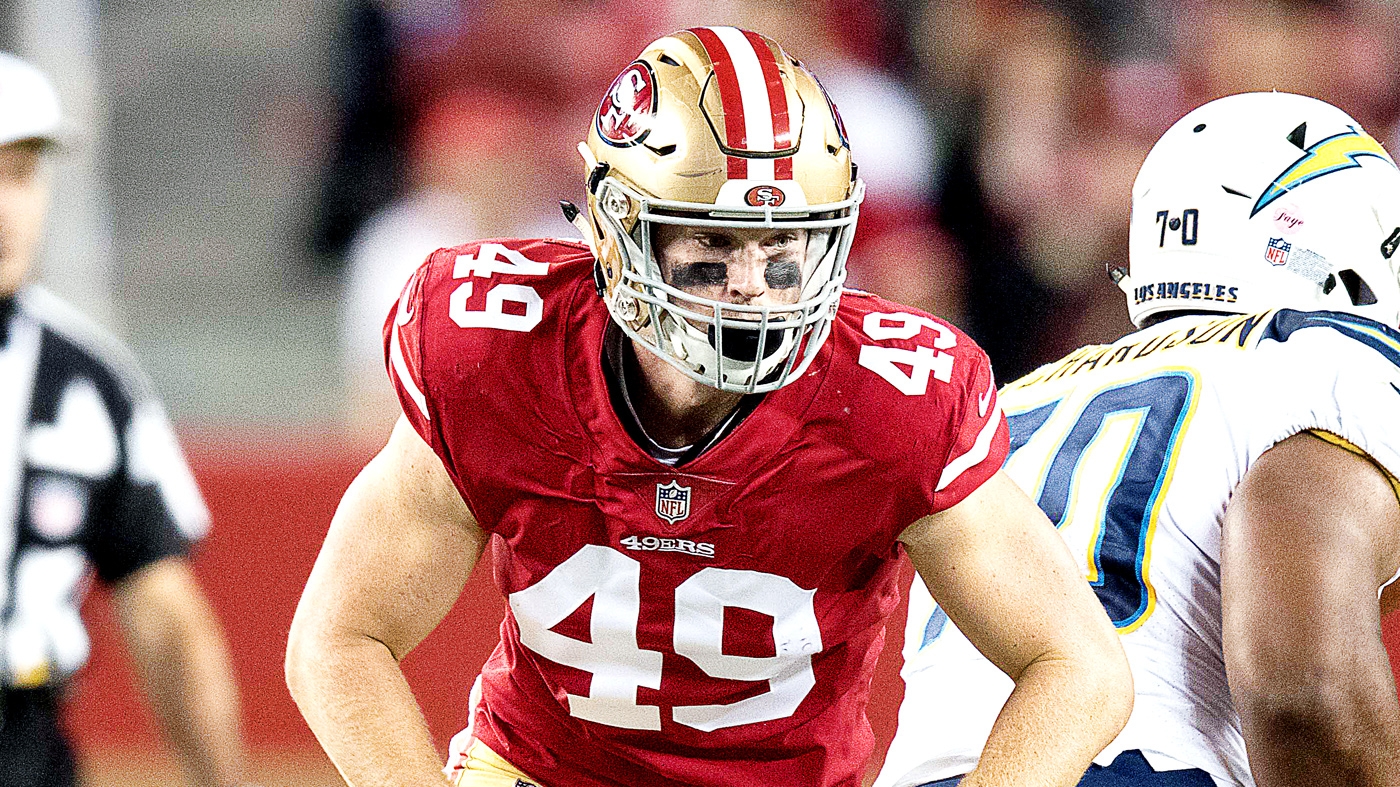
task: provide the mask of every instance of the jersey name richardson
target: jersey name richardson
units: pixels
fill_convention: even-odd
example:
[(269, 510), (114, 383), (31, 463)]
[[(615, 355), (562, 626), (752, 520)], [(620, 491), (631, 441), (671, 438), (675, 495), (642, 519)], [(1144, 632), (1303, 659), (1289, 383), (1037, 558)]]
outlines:
[(1060, 361), (1048, 364), (1009, 385), (1008, 390), (1072, 376), (1099, 368), (1136, 360), (1164, 351), (1210, 344), (1232, 346), (1243, 351), (1258, 329), (1266, 325), (1265, 314), (1222, 317), (1163, 333), (1140, 332), (1131, 336), (1135, 341), (1124, 340), (1112, 345), (1090, 345), (1075, 351)]
[(411, 280), (386, 326), (387, 356), (408, 419), (442, 459), (482, 528), (492, 534), (497, 583), (509, 601), (501, 643), (484, 669), (473, 731), (482, 741), (539, 782), (601, 787), (624, 783), (684, 787), (859, 787), (874, 740), (864, 716), (870, 669), (882, 646), (885, 617), (898, 605), (898, 535), (913, 521), (958, 503), (1000, 468), (1009, 438), (986, 357), (965, 335), (930, 316), (867, 295), (844, 295), (829, 339), (806, 375), (771, 394), (715, 446), (677, 468), (656, 461), (633, 442), (611, 406), (602, 358), (610, 319), (591, 282), (592, 259), (582, 245), (555, 241), (500, 241), (437, 252)]

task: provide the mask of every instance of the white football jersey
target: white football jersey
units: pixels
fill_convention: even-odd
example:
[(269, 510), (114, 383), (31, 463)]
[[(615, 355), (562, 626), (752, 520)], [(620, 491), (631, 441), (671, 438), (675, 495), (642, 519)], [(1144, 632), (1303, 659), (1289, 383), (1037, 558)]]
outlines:
[[(1400, 475), (1400, 332), (1349, 313), (1279, 310), (1253, 315), (1176, 317), (1110, 344), (1083, 348), (1003, 388), (1000, 399), (1011, 427), (1011, 452), (1004, 468), (1059, 528), (1121, 636), (1137, 684), (1135, 707), (1126, 729), (1094, 762), (1105, 766), (1124, 750), (1139, 749), (1157, 771), (1199, 767), (1222, 785), (1252, 785), (1239, 721), (1229, 695), (1222, 646), (1220, 567), (1221, 523), (1232, 492), (1261, 454), (1286, 437), (1308, 430), (1369, 457), (1394, 478)], [(875, 787), (907, 787), (966, 773), (974, 767), (994, 721), (1012, 688), (1012, 681), (978, 653), (932, 601), (921, 580), (914, 581), (904, 649), (906, 690), (897, 733)]]

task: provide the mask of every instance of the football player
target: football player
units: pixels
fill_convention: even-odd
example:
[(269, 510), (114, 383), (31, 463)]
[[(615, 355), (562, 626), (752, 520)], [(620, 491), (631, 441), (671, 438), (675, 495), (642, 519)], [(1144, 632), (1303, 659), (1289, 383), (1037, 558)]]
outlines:
[(345, 494), (289, 635), (288, 680), (302, 711), (342, 774), (354, 785), (441, 784), (441, 766), (397, 662), (442, 619), (487, 543), (509, 611), (473, 696), (472, 725), (453, 745), (451, 777), (457, 785), (856, 787), (874, 743), (864, 712), (886, 617), (897, 603), (898, 557), (906, 551), (971, 638), (1017, 685), (974, 783), (1070, 785), (1128, 718), (1131, 679), (1112, 628), (1043, 514), (999, 471), (1008, 439), (987, 358), (963, 333), (925, 313), (840, 288), (862, 193), (840, 118), (816, 79), (769, 38), (732, 27), (704, 27), (660, 38), (618, 76), (602, 100), (585, 144), (587, 213), (565, 206), (586, 241), (498, 240), (438, 251), (411, 277), (386, 325), (387, 363), (405, 412), (388, 443)]
[[(1002, 393), (1011, 429), (1011, 454), (1005, 470), (1054, 521), (1119, 632), (1132, 664), (1137, 696), (1130, 722), (1081, 783), (1097, 785), (1400, 785), (1400, 704), (1381, 636), (1380, 616), (1394, 604), (1384, 591), (1400, 569), (1400, 332), (1400, 254), (1400, 175), (1392, 158), (1344, 112), (1315, 99), (1282, 93), (1254, 93), (1214, 100), (1179, 120), (1152, 149), (1134, 182), (1129, 275), (1116, 271), (1137, 331), (1108, 346), (1088, 346), (1007, 386)], [(944, 611), (916, 586), (906, 633), (905, 695), (899, 727), (877, 787), (954, 784), (973, 767), (1011, 684), (973, 650)]]

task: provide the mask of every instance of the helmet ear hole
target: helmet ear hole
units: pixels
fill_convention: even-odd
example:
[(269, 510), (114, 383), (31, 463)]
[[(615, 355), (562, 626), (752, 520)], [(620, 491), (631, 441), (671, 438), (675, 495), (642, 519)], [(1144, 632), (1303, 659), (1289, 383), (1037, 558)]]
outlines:
[(1286, 140), (1301, 150), (1306, 150), (1306, 143), (1307, 123), (1303, 122), (1287, 135)]
[(1353, 269), (1347, 269), (1338, 272), (1338, 276), (1346, 290), (1353, 305), (1357, 306), (1372, 305), (1379, 301), (1372, 290), (1362, 278)]

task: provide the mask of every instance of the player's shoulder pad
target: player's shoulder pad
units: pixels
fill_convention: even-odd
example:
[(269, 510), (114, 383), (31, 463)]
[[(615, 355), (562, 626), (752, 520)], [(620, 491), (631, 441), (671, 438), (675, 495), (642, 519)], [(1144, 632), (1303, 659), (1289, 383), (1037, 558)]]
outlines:
[[(550, 239), (514, 239), (500, 238), (479, 241), (441, 249), (432, 253), (408, 281), (398, 305), (399, 320), (416, 315), (441, 316), (463, 327), (486, 327), (518, 332), (532, 316), (555, 304), (564, 292), (571, 292), (580, 275), (591, 275), (593, 259), (587, 247), (579, 242)], [(502, 285), (507, 286), (493, 297), (490, 293)], [(427, 307), (425, 315), (417, 306)]]
[(577, 268), (591, 269), (593, 259), (587, 246), (580, 242), (556, 239), (531, 239), (498, 238), (477, 241), (438, 250), (429, 255), (415, 276), (421, 280), (422, 296), (427, 301), (455, 291), (464, 283), (481, 284), (483, 292), (488, 289), (487, 284), (506, 283), (527, 284), (539, 294), (561, 287), (574, 279), (566, 273)]
[(867, 385), (879, 400), (888, 399), (917, 407), (926, 407), (951, 393), (971, 387), (984, 394), (991, 377), (990, 362), (985, 353), (966, 333), (949, 322), (921, 310), (860, 291), (846, 290), (832, 330), (839, 345), (856, 346), (853, 355), (839, 360), (859, 366), (849, 374), (868, 381), (883, 381), (880, 386)]
[(1347, 347), (1354, 350), (1360, 347), (1368, 348), (1370, 352), (1361, 355), (1370, 355), (1396, 369), (1400, 369), (1400, 331), (1384, 324), (1358, 315), (1332, 311), (1300, 311), (1289, 309), (1281, 309), (1274, 313), (1260, 337), (1260, 346), (1269, 341), (1285, 344), (1293, 340), (1300, 349), (1309, 351), (1319, 346)]
[(561, 333), (539, 325), (560, 320), (584, 278), (592, 279), (593, 258), (587, 246), (579, 242), (553, 239), (497, 239), (479, 241), (437, 250), (411, 275), (387, 319), (384, 328), (386, 363), (409, 413), (430, 420), (431, 388), (445, 375), (460, 383), (461, 376), (487, 358), (497, 359), (492, 367), (498, 371), (506, 366), (499, 361), (526, 355), (516, 351), (521, 343), (532, 342), (532, 357), (540, 357), (538, 343), (552, 337), (557, 340)]
[(1298, 420), (1314, 427), (1313, 431), (1326, 439), (1328, 433), (1336, 438), (1335, 443), (1367, 457), (1386, 472), (1400, 494), (1400, 486), (1395, 481), (1400, 472), (1400, 380), (1400, 331), (1378, 322), (1347, 313), (1324, 311), (1305, 312), (1283, 309), (1275, 314), (1258, 345), (1287, 355), (1270, 366), (1273, 373), (1280, 381), (1279, 387), (1293, 392), (1290, 400), (1299, 415)]
[(969, 336), (951, 324), (925, 312), (864, 293), (852, 292), (844, 294), (833, 331), (835, 363), (844, 385), (851, 387), (852, 412), (856, 428), (886, 435), (884, 442), (893, 453), (907, 452), (910, 458), (939, 473), (929, 481), (930, 492), (936, 491), (935, 508), (947, 507), (963, 497), (999, 467), (1006, 451), (1007, 431), (997, 399), (996, 385), (988, 356)]

